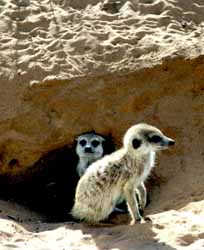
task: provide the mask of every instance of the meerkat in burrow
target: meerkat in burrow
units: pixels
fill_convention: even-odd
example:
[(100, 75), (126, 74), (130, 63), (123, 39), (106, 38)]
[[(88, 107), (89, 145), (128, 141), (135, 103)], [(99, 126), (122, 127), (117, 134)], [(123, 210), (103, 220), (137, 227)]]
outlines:
[[(79, 177), (81, 177), (92, 163), (102, 158), (104, 155), (112, 153), (114, 151), (113, 146), (113, 144), (111, 140), (105, 137), (94, 132), (89, 132), (81, 135), (76, 138), (76, 146), (75, 150), (77, 155), (78, 155), (79, 159), (76, 170)], [(147, 199), (147, 194), (146, 189), (144, 183), (141, 184), (141, 185), (137, 187), (136, 192), (139, 201), (139, 205), (142, 213), (145, 207), (146, 207)], [(124, 201), (124, 197), (120, 197), (117, 203), (119, 204), (123, 202)], [(122, 210), (116, 207), (114, 210), (116, 212), (125, 212), (125, 210)]]
[(91, 164), (99, 159), (100, 159), (106, 154), (104, 146), (106, 139), (98, 134), (94, 133), (95, 132), (91, 132), (89, 133), (85, 133), (81, 135), (76, 138), (76, 146), (75, 150), (77, 155), (78, 155), (79, 159), (76, 170), (80, 178), (84, 173)]
[(110, 155), (106, 156), (92, 164), (87, 170), (78, 183), (75, 196), (75, 202), (72, 211), (72, 216), (77, 219), (83, 220), (94, 224), (107, 218), (114, 208), (120, 196), (124, 196), (132, 219), (131, 224), (135, 224), (136, 221), (140, 221), (142, 218), (139, 212), (137, 201), (135, 195), (135, 187), (137, 187), (143, 183), (149, 174), (154, 166), (155, 157), (155, 153), (160, 150), (166, 149), (170, 146), (174, 145), (174, 141), (166, 136), (158, 129), (150, 125), (141, 123), (133, 126), (126, 132), (123, 142), (123, 147)]

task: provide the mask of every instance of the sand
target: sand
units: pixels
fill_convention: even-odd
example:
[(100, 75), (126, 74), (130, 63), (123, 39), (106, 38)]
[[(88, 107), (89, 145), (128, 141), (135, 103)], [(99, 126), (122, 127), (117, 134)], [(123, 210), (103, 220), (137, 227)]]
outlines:
[(34, 1), (8, 1), (4, 0), (0, 2), (1, 14), (0, 28), (3, 33), (0, 41), (2, 74), (6, 79), (14, 79), (17, 74), (27, 83), (33, 84), (50, 79), (67, 79), (79, 76), (98, 74), (99, 75), (114, 72), (126, 72), (160, 63), (166, 58), (173, 56), (195, 57), (203, 53), (203, 16), (204, 8), (202, 0), (173, 1), (155, 0), (109, 1), (105, 4), (101, 1), (56, 1), (52, 0)]
[[(204, 215), (204, 209), (203, 211), (204, 201), (191, 203), (179, 210), (170, 210), (165, 212), (149, 215), (152, 221), (144, 224), (139, 223), (134, 226), (127, 225), (127, 216), (123, 216), (123, 220), (117, 221), (120, 225), (97, 227), (91, 227), (84, 224), (76, 224), (70, 222), (64, 223), (46, 223), (42, 222), (42, 217), (35, 214), (22, 207), (14, 205), (10, 202), (9, 203), (3, 202), (0, 203), (2, 212), (0, 222), (1, 227), (0, 232), (0, 245), (2, 250), (15, 249), (28, 250), (39, 250), (64, 249), (66, 250), (97, 249), (146, 250), (153, 250), (157, 249), (166, 250), (183, 249), (200, 250), (204, 249), (204, 227), (203, 223)], [(22, 222), (16, 222), (20, 220)]]
[(15, 184), (17, 172), (23, 176), (24, 170), (28, 171), (46, 153), (72, 143), (76, 135), (93, 129), (97, 132), (112, 135), (115, 143), (120, 147), (122, 136), (126, 129), (136, 122), (147, 121), (159, 127), (177, 141), (174, 149), (158, 158), (157, 166), (148, 184), (151, 201), (144, 213), (151, 217), (151, 222), (129, 226), (127, 216), (120, 216), (115, 219), (116, 226), (108, 227), (90, 227), (83, 224), (67, 222), (63, 223), (46, 223), (44, 217), (10, 201), (0, 201), (0, 250), (77, 250), (90, 249), (151, 250), (155, 249), (168, 250), (181, 249), (204, 250), (204, 196), (203, 185), (204, 175), (203, 166), (204, 120), (203, 115), (204, 101), (204, 0), (132, 0), (128, 1), (70, 0), (0, 0), (0, 156), (0, 174), (9, 176)]

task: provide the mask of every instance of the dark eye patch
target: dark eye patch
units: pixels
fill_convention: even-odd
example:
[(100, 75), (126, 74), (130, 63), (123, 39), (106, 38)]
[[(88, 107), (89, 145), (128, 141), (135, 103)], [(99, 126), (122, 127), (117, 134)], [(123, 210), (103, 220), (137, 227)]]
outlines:
[(155, 135), (151, 137), (149, 137), (149, 142), (156, 143), (157, 143), (161, 142), (162, 138), (160, 136), (156, 135)]
[(87, 142), (85, 141), (87, 140), (83, 139), (78, 143), (82, 146), (85, 146)]
[(140, 147), (141, 143), (141, 141), (140, 140), (135, 138), (134, 140), (133, 138), (132, 145), (134, 149), (136, 149)]
[(99, 141), (95, 140), (94, 139), (91, 143), (93, 147), (97, 147), (100, 143)]

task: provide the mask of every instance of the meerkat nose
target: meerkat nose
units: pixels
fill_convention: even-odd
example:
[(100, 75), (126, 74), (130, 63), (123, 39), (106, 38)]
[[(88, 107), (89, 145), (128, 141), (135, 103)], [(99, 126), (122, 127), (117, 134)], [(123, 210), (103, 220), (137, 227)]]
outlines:
[(90, 147), (85, 147), (85, 152), (88, 153), (93, 153), (92, 148)]
[(175, 141), (173, 140), (169, 140), (169, 144), (168, 142), (169, 146), (173, 146), (175, 143)]

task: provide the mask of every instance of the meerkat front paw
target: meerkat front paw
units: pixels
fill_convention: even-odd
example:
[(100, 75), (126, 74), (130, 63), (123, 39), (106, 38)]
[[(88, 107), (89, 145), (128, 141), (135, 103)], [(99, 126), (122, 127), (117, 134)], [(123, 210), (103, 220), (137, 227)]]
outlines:
[(130, 225), (134, 225), (138, 223), (142, 223), (141, 224), (145, 223), (145, 221), (143, 217), (141, 217), (137, 219), (132, 219), (130, 223)]
[(140, 216), (131, 220), (130, 225), (135, 225), (137, 223), (142, 221), (143, 219), (144, 221), (143, 217)]
[(130, 223), (130, 225), (135, 225), (136, 224), (136, 220), (134, 219), (132, 219)]

